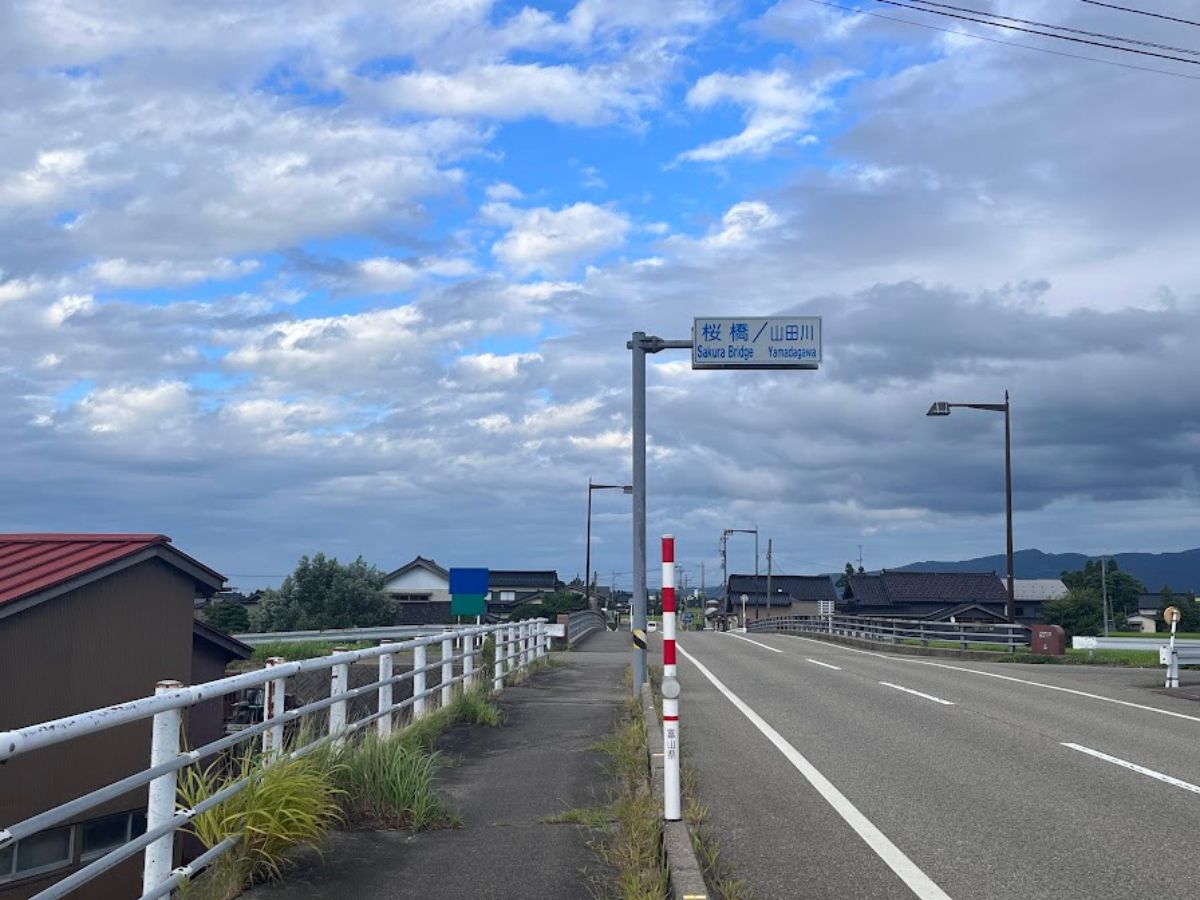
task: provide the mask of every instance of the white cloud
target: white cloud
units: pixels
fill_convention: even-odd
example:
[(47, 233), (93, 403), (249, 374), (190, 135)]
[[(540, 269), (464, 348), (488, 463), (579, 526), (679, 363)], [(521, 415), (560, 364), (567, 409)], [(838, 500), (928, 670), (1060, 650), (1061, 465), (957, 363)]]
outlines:
[(703, 77), (688, 91), (687, 102), (690, 108), (704, 110), (726, 100), (746, 108), (745, 127), (739, 134), (714, 141), (681, 153), (678, 159), (701, 162), (715, 162), (738, 156), (760, 157), (785, 142), (810, 142), (816, 138), (805, 134), (815, 114), (831, 107), (828, 92), (834, 85), (848, 77), (848, 73), (840, 72), (802, 83), (790, 72), (778, 69), (770, 72), (761, 71), (740, 75), (714, 73)]
[(162, 260), (154, 262), (131, 262), (123, 258), (101, 260), (92, 267), (91, 274), (97, 281), (112, 286), (132, 288), (147, 288), (172, 285), (185, 285), (207, 280), (232, 280), (252, 273), (259, 268), (258, 260), (244, 260), (238, 261), (222, 258), (205, 263), (192, 264)]
[(514, 186), (506, 182), (498, 182), (488, 186), (485, 193), (488, 199), (492, 201), (503, 202), (522, 199), (524, 195), (521, 191)]
[(530, 352), (501, 355), (486, 353), (463, 356), (457, 362), (458, 367), (473, 376), (492, 382), (502, 382), (511, 381), (517, 378), (521, 369), (535, 362), (541, 362), (543, 357), (539, 354)]
[(47, 322), (54, 326), (60, 326), (77, 314), (85, 314), (92, 311), (95, 307), (94, 297), (89, 294), (64, 295), (45, 311), (44, 317)]
[(104, 388), (91, 392), (80, 401), (81, 412), (90, 425), (91, 431), (99, 433), (118, 433), (133, 432), (157, 434), (174, 425), (178, 425), (181, 418), (185, 418), (190, 406), (189, 391), (184, 383), (167, 381), (148, 387), (126, 386)]
[(622, 245), (631, 226), (630, 219), (613, 209), (586, 202), (580, 202), (555, 211), (545, 207), (518, 209), (505, 204), (488, 204), (482, 211), (485, 217), (510, 226), (508, 232), (493, 245), (493, 253), (518, 274), (527, 275), (537, 272), (552, 274), (566, 271), (577, 264)]

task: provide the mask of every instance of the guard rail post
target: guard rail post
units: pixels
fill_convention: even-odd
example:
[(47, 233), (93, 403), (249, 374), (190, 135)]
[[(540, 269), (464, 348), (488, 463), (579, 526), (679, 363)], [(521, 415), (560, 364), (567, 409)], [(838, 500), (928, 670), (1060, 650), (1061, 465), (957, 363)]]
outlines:
[(464, 691), (469, 691), (473, 688), (474, 678), (474, 661), (473, 657), (474, 647), (474, 636), (470, 633), (464, 633), (463, 638), (463, 681)]
[[(263, 685), (263, 722), (274, 720), (276, 724), (264, 731), (262, 738), (263, 750), (268, 759), (278, 756), (282, 751), (284, 740), (284, 726), (280, 718), (285, 710), (286, 678), (271, 679)], [(273, 668), (285, 662), (283, 657), (269, 657), (265, 668)]]
[[(342, 736), (347, 724), (347, 703), (345, 699), (338, 699), (331, 703), (329, 717), (329, 734), (334, 737), (334, 748), (340, 748), (344, 743)], [(331, 665), (331, 698), (335, 698), (346, 693), (349, 686), (349, 665), (345, 663)], [(334, 647), (331, 656), (346, 652), (348, 648), (340, 647)]]
[[(378, 663), (378, 671), (380, 686), (378, 692), (378, 709), (379, 717), (376, 721), (377, 733), (380, 739), (387, 740), (392, 733), (393, 717), (391, 711), (393, 703), (393, 686), (391, 682), (394, 672), (394, 658), (392, 654), (386, 653), (379, 656)], [(381, 640), (381, 646), (386, 646), (393, 643), (389, 640)]]
[(503, 632), (503, 628), (498, 628), (493, 632), (494, 646), (493, 675), (493, 692), (498, 694), (503, 690), (504, 684), (504, 670), (503, 657), (504, 651)]
[[(179, 754), (182, 714), (178, 707), (155, 713), (152, 724), (150, 763), (151, 768), (173, 761)], [(165, 824), (174, 817), (177, 778), (174, 770), (151, 780), (148, 789), (147, 816), (147, 830), (152, 830)], [(143, 893), (147, 893), (169, 877), (173, 866), (174, 830), (156, 840), (144, 849)], [(162, 680), (156, 686), (156, 696), (183, 687), (178, 680)]]
[(413, 720), (419, 719), (424, 716), (426, 711), (427, 680), (426, 676), (427, 660), (427, 645), (423, 643), (414, 647), (413, 656)]
[(442, 662), (441, 667), (441, 707), (447, 707), (453, 700), (453, 645), (454, 641), (453, 632), (446, 630), (446, 634), (441, 643)]
[(517, 661), (516, 657), (517, 649), (517, 627), (509, 624), (506, 628), (506, 637), (507, 651), (506, 666), (507, 674), (513, 674), (517, 667)]

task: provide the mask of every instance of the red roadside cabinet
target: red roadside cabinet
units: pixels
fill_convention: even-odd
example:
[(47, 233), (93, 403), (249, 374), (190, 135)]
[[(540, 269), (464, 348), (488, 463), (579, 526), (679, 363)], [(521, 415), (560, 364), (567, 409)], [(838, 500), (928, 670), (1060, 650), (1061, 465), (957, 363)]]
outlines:
[(1038, 624), (1031, 627), (1031, 652), (1036, 655), (1060, 656), (1064, 654), (1066, 641), (1064, 629), (1060, 626)]

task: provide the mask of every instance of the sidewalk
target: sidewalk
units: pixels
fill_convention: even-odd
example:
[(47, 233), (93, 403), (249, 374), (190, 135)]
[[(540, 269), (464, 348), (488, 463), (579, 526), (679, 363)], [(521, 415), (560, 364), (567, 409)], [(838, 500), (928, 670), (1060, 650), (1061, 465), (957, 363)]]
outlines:
[(584, 830), (571, 824), (547, 824), (542, 820), (574, 807), (592, 806), (604, 801), (607, 789), (603, 755), (587, 749), (609, 735), (626, 692), (622, 673), (631, 656), (628, 631), (597, 633), (564, 657), (571, 665), (547, 669), (523, 684), (505, 689), (498, 700), (507, 718), (502, 728), (456, 727), (439, 740), (438, 748), (458, 764), (443, 769), (438, 783), (450, 806), (462, 817), (463, 828), (424, 832), (354, 831), (335, 833), (323, 848), (324, 857), (309, 853), (276, 884), (258, 887), (246, 894), (254, 900), (337, 898), (480, 898), (486, 900), (589, 897), (582, 871), (596, 865)]

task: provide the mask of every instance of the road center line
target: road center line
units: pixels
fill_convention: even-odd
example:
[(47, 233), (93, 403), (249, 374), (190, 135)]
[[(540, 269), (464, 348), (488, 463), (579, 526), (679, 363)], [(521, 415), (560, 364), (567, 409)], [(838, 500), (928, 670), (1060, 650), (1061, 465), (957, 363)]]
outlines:
[(1062, 746), (1078, 751), (1113, 764), (1117, 765), (1200, 795), (1200, 786), (1190, 783), (1139, 765), (1078, 744), (1062, 742)]
[(841, 667), (817, 660), (810, 658), (804, 658), (810, 663), (830, 669), (842, 671)]
[(790, 743), (691, 654), (681, 647), (677, 647), (679, 653), (692, 663), (785, 757), (847, 823), (920, 900), (951, 900), (947, 894), (849, 801), (845, 796)]
[(778, 653), (784, 652), (781, 650), (732, 632), (718, 632), (750, 643), (767, 650)]
[(924, 693), (886, 681), (880, 681), (879, 684), (916, 696), (944, 705), (949, 706), (955, 705), (953, 702), (945, 700), (929, 694)]
[(925, 660), (885, 654), (795, 635), (788, 636), (827, 647), (835, 646), (842, 650), (872, 656), (891, 661), (924, 665), (955, 671), (970, 673), (1101, 701), (1175, 718), (1200, 723), (1200, 717), (1096, 694), (1088, 692), (972, 668), (952, 665)]

